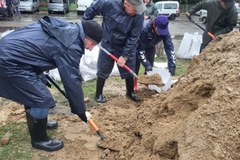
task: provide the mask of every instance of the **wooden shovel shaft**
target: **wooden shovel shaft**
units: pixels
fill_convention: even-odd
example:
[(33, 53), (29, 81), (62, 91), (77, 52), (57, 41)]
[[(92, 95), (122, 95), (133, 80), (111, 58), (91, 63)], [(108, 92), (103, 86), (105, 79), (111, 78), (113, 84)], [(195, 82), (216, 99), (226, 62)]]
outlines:
[(93, 121), (94, 120), (90, 119), (88, 121), (91, 126), (92, 126), (95, 131), (99, 131), (99, 129)]
[(97, 126), (92, 119), (89, 119), (88, 122), (96, 132), (99, 136), (101, 139), (102, 140), (106, 139), (106, 138), (101, 132)]

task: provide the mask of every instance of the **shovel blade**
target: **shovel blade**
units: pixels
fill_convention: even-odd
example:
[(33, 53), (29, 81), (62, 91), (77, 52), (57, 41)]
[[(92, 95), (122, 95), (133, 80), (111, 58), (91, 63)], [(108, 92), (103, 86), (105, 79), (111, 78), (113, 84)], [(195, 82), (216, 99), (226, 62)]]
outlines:
[(147, 85), (151, 84), (154, 85), (161, 86), (161, 87), (165, 85), (162, 81), (161, 75), (157, 73), (152, 74), (146, 73), (149, 75), (140, 75), (139, 78), (138, 82), (142, 84), (146, 84)]
[(159, 93), (162, 92), (167, 92), (170, 87), (171, 89), (171, 76), (168, 70), (162, 69), (164, 68), (158, 67), (159, 68), (154, 67), (152, 71), (147, 72), (147, 75), (159, 74), (162, 80), (163, 85), (164, 84), (163, 86), (159, 86), (154, 84), (149, 84), (148, 87), (150, 90), (153, 90)]

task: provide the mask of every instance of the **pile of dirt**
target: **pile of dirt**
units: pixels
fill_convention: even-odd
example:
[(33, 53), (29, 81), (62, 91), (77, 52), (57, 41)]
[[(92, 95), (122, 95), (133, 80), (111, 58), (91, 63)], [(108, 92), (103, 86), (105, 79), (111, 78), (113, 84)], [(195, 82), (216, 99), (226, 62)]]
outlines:
[[(125, 91), (104, 104), (98, 105), (93, 109), (90, 110), (94, 121), (107, 138), (106, 140), (98, 143), (102, 149), (98, 148), (96, 144), (100, 139), (92, 129), (87, 125), (82, 123), (77, 116), (55, 114), (50, 117), (59, 120), (58, 137), (64, 140), (65, 146), (62, 150), (51, 153), (43, 153), (37, 150), (36, 153), (41, 154), (48, 155), (49, 159), (68, 159), (72, 160), (77, 159), (95, 160), (99, 159), (110, 160), (172, 160), (198, 160), (203, 159), (210, 160), (226, 160), (224, 159), (235, 160), (240, 159), (240, 131), (239, 127), (240, 119), (240, 109), (237, 104), (240, 104), (240, 55), (238, 52), (240, 49), (240, 32), (233, 32), (226, 35), (221, 36), (216, 40), (208, 45), (206, 49), (198, 56), (193, 58), (190, 66), (185, 74), (180, 77), (177, 83), (166, 93), (162, 93), (158, 94), (144, 87), (137, 93), (143, 101), (140, 103), (135, 103), (125, 97)], [(15, 104), (11, 111), (7, 108), (0, 110), (0, 115), (4, 115), (0, 121), (23, 118), (24, 112), (20, 105), (17, 111)], [(12, 114), (3, 114), (9, 112)]]
[(240, 115), (240, 110), (239, 106), (240, 102), (240, 56), (239, 52), (240, 48), (240, 32), (234, 32), (220, 37), (209, 45), (199, 56), (193, 58), (192, 63), (185, 74), (179, 78), (178, 83), (166, 94), (156, 94), (146, 100), (139, 106), (134, 106), (129, 102), (125, 102), (117, 98), (98, 109), (94, 111), (97, 121), (109, 138), (99, 146), (110, 149), (105, 159), (130, 159), (135, 160), (142, 159), (146, 160), (151, 159), (177, 159), (181, 160), (212, 159), (234, 159), (232, 160), (240, 159), (240, 131), (239, 127)]

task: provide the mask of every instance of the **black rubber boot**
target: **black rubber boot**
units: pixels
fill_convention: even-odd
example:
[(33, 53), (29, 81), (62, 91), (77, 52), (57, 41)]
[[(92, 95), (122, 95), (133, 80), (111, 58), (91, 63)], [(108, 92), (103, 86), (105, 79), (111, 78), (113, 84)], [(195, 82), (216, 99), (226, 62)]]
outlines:
[[(56, 129), (58, 126), (58, 122), (54, 120), (48, 120), (47, 125), (47, 129)], [(31, 109), (31, 107), (25, 105), (24, 108), (25, 108), (25, 112), (29, 109)]]
[(103, 96), (102, 91), (103, 93), (103, 88), (105, 83), (105, 79), (99, 77), (97, 78), (97, 82), (96, 87), (97, 85), (96, 90), (95, 101), (98, 103), (105, 103), (107, 101), (105, 97)]
[(64, 143), (60, 140), (52, 139), (47, 136), (47, 130), (46, 132), (47, 122), (47, 117), (42, 119), (38, 119), (34, 118), (28, 113), (26, 112), (27, 123), (29, 131), (31, 138), (31, 143), (33, 147), (39, 149), (51, 152), (52, 151), (56, 151), (61, 149), (64, 147)]
[(127, 97), (136, 102), (140, 102), (140, 100), (138, 96), (134, 93), (134, 78), (132, 77), (127, 78), (125, 79), (127, 92), (126, 95)]

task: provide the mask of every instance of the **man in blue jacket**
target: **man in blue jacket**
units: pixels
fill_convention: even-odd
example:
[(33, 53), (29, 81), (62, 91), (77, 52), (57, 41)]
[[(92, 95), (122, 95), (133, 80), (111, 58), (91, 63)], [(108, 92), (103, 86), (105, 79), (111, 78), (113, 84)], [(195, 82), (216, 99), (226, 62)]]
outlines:
[[(113, 54), (118, 58), (117, 62), (119, 71), (122, 79), (125, 79), (127, 91), (126, 95), (132, 100), (137, 102), (140, 100), (134, 92), (133, 85), (133, 76), (122, 67), (125, 63), (131, 69), (135, 69), (136, 49), (136, 45), (141, 32), (144, 18), (144, 14), (145, 6), (142, 0), (95, 0), (91, 5), (85, 12), (83, 18), (84, 20), (88, 20), (92, 19), (97, 15), (103, 15), (102, 29), (103, 27), (103, 38), (101, 44), (103, 48), (104, 48)], [(99, 56), (97, 64), (97, 83), (95, 100), (99, 103), (103, 103), (106, 102), (106, 98), (102, 94), (105, 81), (109, 76), (112, 70), (114, 65), (114, 61), (105, 53), (102, 50), (99, 52)]]
[(84, 48), (92, 50), (95, 45), (101, 41), (102, 35), (102, 30), (100, 25), (94, 21), (88, 21), (77, 24), (71, 23), (56, 18), (45, 16), (37, 22), (22, 28), (18, 29), (2, 38), (0, 41), (0, 96), (17, 102), (26, 106), (26, 114), (28, 127), (31, 138), (32, 147), (48, 151), (55, 151), (64, 147), (63, 142), (59, 140), (49, 138), (46, 131), (47, 125), (47, 116), (50, 108), (55, 107), (55, 103), (51, 94), (44, 83), (45, 79), (41, 79), (43, 72), (51, 69), (58, 68), (60, 76), (68, 98), (72, 113), (76, 114), (85, 122), (87, 122), (87, 118), (85, 114), (85, 106), (82, 89), (82, 81), (80, 73), (79, 65), (81, 57), (84, 53)]
[(138, 73), (140, 65), (141, 62), (145, 68), (146, 72), (152, 70), (153, 65), (156, 52), (155, 46), (161, 41), (163, 41), (165, 51), (167, 56), (168, 62), (168, 69), (171, 75), (175, 75), (176, 63), (176, 59), (175, 55), (174, 48), (169, 30), (168, 29), (168, 24), (169, 22), (168, 17), (160, 15), (155, 18), (151, 20), (145, 20), (144, 23), (144, 27), (140, 37), (137, 49), (137, 58), (138, 56), (136, 63), (136, 73)]

